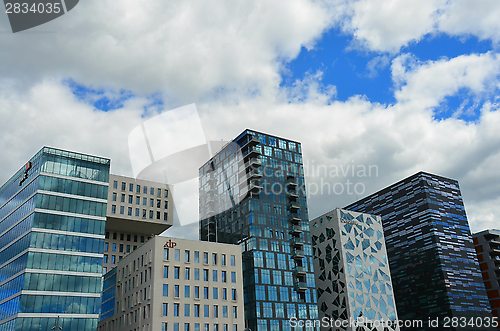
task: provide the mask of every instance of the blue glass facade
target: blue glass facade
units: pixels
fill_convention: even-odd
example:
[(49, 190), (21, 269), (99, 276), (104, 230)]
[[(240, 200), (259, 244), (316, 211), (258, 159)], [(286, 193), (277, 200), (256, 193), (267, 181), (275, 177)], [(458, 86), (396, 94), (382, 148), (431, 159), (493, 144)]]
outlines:
[(102, 158), (44, 147), (31, 160), (0, 188), (0, 330), (49, 330), (56, 325), (56, 318), (60, 316), (59, 324), (65, 330), (96, 330), (99, 312), (104, 234), (110, 160)]
[[(459, 317), (491, 317), (485, 290), (480, 274), (469, 227), (458, 183), (454, 180), (426, 173), (420, 172), (344, 208), (345, 209), (382, 216), (383, 225), (397, 308), (399, 318), (403, 320), (419, 320), (426, 321), (438, 318), (441, 323), (447, 318)], [(471, 325), (461, 328), (450, 327), (449, 330), (482, 330), (483, 328)], [(436, 330), (425, 325), (421, 330)]]
[(290, 318), (295, 317), (299, 319), (316, 319), (318, 315), (310, 233), (305, 190), (301, 147), (300, 143), (257, 132), (247, 130), (220, 151), (200, 169), (200, 240), (237, 244), (242, 246), (245, 317), (249, 329), (259, 331), (291, 330)]

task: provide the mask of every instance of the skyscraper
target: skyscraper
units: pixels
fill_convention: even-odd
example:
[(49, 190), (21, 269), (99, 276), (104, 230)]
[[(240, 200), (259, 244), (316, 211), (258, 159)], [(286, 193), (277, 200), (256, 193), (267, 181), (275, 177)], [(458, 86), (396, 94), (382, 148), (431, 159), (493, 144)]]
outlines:
[(44, 147), (0, 188), (0, 330), (49, 330), (57, 324), (65, 330), (96, 330), (100, 298), (103, 252), (110, 160), (104, 158)]
[(480, 267), (488, 298), (490, 302), (490, 306), (495, 317), (500, 317), (500, 238), (500, 230), (494, 229), (489, 229), (476, 233), (472, 235)]
[(246, 130), (223, 148), (199, 169), (200, 193), (200, 240), (237, 244), (241, 245), (243, 253), (243, 272), (245, 303), (245, 317), (248, 327), (254, 331), (265, 330), (291, 330), (289, 318), (310, 319), (317, 319), (316, 293), (314, 279), (311, 242), (304, 185), (301, 143), (249, 130)]
[[(323, 323), (322, 330), (345, 330), (351, 331), (392, 330), (399, 330), (395, 303), (381, 220), (380, 216), (365, 214), (339, 209), (335, 209), (311, 221), (311, 230), (315, 272), (318, 296), (319, 317)], [(342, 329), (342, 323), (347, 327)]]
[[(419, 319), (424, 321), (437, 318), (442, 323), (448, 318), (459, 317), (491, 317), (488, 301), (482, 281), (458, 182), (454, 180), (423, 172), (420, 172), (348, 206), (345, 209), (382, 216), (388, 256), (399, 318), (405, 320)], [(449, 330), (475, 329), (482, 330), (476, 324), (465, 328), (457, 327)], [(423, 330), (436, 330), (424, 327)]]

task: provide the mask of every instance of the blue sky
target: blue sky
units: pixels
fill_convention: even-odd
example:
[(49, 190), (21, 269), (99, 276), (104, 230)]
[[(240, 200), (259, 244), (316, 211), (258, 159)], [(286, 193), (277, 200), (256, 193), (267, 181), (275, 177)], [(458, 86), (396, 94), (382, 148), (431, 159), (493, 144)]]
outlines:
[[(302, 80), (308, 74), (313, 74), (319, 71), (323, 72), (322, 81), (323, 85), (334, 85), (337, 91), (336, 100), (345, 101), (356, 95), (364, 96), (370, 101), (388, 105), (395, 103), (394, 90), (394, 84), (391, 77), (390, 62), (397, 54), (361, 50), (352, 47), (354, 39), (335, 28), (326, 32), (310, 51), (303, 46), (299, 56), (286, 65), (287, 70), (282, 73), (282, 86), (292, 86), (296, 80)], [(490, 40), (480, 40), (475, 36), (461, 37), (454, 37), (444, 34), (424, 36), (423, 40), (413, 42), (401, 49), (400, 53), (411, 53), (421, 62), (434, 61), (444, 58), (449, 58), (476, 53), (481, 54), (494, 49)], [(474, 112), (458, 116), (465, 121), (474, 121), (478, 119), (480, 106), (487, 100), (494, 100), (495, 96), (491, 95), (486, 99), (477, 100), (477, 105), (467, 89), (463, 89), (457, 94), (446, 98), (439, 107), (435, 108), (435, 118), (439, 120), (449, 118), (462, 105), (467, 108), (471, 108)], [(368, 69), (369, 62), (379, 58), (385, 58), (387, 62), (377, 66), (374, 71)]]

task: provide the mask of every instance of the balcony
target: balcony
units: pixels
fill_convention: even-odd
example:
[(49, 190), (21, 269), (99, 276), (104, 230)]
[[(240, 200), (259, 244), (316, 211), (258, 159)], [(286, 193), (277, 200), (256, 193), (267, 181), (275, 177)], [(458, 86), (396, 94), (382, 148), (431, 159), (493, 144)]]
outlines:
[(290, 228), (290, 229), (289, 233), (294, 236), (301, 236), (299, 235), (303, 232), (301, 226), (299, 225), (292, 225)]
[(292, 269), (292, 270), (294, 274), (299, 275), (305, 275), (306, 273), (305, 268), (302, 266), (297, 266)]
[(291, 201), (288, 205), (290, 211), (293, 212), (297, 212), (300, 208), (300, 206), (298, 202)]
[(293, 248), (300, 249), (300, 250), (302, 249), (304, 244), (301, 238), (299, 237), (292, 237), (290, 240), (290, 242)]
[(292, 253), (293, 257), (295, 260), (300, 259), (300, 260), (305, 257), (304, 252), (302, 249), (293, 249)]
[(259, 193), (263, 188), (259, 182), (255, 181), (252, 181), (248, 186), (248, 191), (252, 193)]
[(242, 153), (242, 154), (245, 159), (253, 157), (256, 157), (261, 154), (260, 149), (254, 146), (252, 146)]
[(296, 216), (292, 216), (294, 215), (290, 216), (290, 222), (294, 225), (299, 225), (302, 220), (302, 219)]
[(307, 284), (304, 282), (298, 282), (294, 284), (294, 289), (298, 292), (305, 292), (307, 289)]
[(241, 182), (249, 180), (256, 180), (262, 178), (262, 173), (260, 170), (256, 169), (252, 169), (247, 173), (244, 171), (240, 172), (240, 180)]
[(260, 142), (257, 138), (253, 136), (249, 136), (248, 138), (242, 140), (241, 143), (240, 148), (245, 148), (243, 147), (250, 146), (248, 147), (254, 146), (260, 143)]

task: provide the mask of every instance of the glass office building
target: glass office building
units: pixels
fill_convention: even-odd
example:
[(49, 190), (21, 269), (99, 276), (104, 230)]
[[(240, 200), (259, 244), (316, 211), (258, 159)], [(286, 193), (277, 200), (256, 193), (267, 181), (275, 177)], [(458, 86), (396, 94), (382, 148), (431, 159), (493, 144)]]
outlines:
[(100, 298), (104, 238), (110, 161), (109, 159), (44, 147), (0, 188), (0, 330), (48, 330), (57, 325), (66, 330), (95, 330), (97, 326)]
[(306, 319), (316, 319), (318, 315), (313, 267), (311, 240), (308, 218), (304, 181), (301, 144), (297, 142), (249, 130), (246, 130), (225, 146), (199, 170), (200, 200), (200, 240), (237, 244), (242, 246), (245, 317), (247, 327), (254, 331), (271, 330), (291, 330), (289, 318)]
[[(458, 182), (454, 180), (423, 172), (420, 172), (352, 204), (344, 208), (349, 210), (378, 215), (382, 217), (387, 250), (399, 319), (428, 321), (438, 318), (441, 323), (447, 318), (466, 317), (468, 322), (471, 317), (490, 317), (489, 305), (476, 256)], [(480, 330), (485, 329), (474, 323), (465, 327), (450, 327), (449, 330)], [(425, 325), (418, 330), (437, 330)]]

